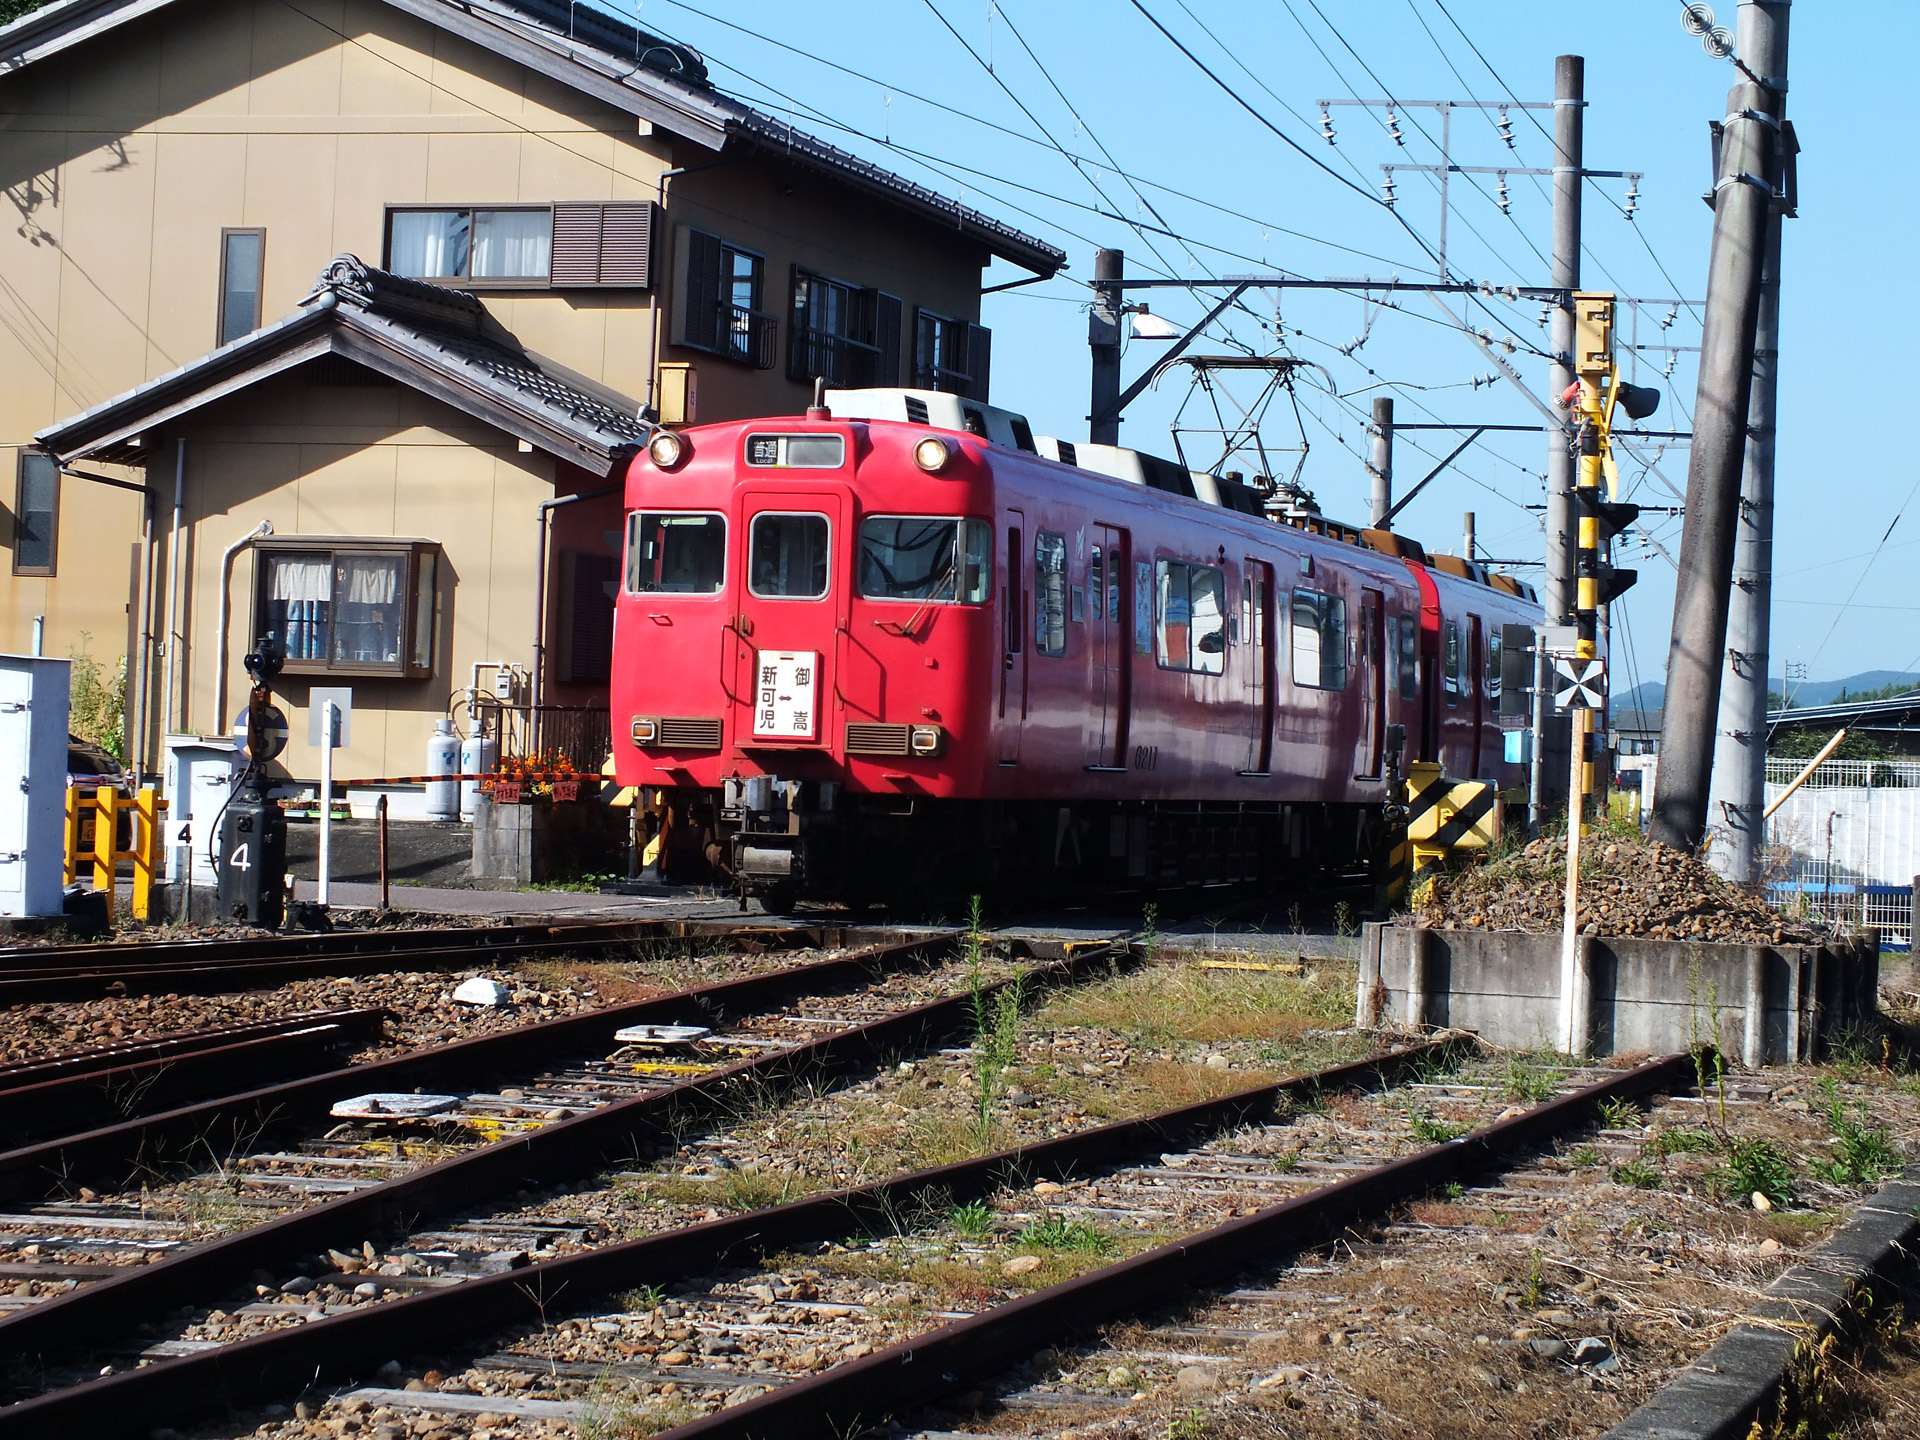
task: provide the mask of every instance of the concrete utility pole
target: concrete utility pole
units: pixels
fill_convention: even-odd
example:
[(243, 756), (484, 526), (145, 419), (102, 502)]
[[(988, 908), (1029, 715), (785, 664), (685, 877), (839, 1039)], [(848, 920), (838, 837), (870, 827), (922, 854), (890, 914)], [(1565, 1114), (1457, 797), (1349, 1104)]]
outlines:
[(1368, 467), (1371, 482), (1370, 505), (1370, 527), (1377, 529), (1391, 528), (1394, 401), (1390, 396), (1376, 396), (1372, 403), (1372, 440), (1371, 461)]
[(1120, 432), (1121, 354), (1120, 322), (1123, 293), (1117, 282), (1123, 277), (1123, 252), (1116, 249), (1098, 249), (1095, 256), (1093, 285), (1095, 298), (1089, 314), (1089, 338), (1092, 366), (1089, 441), (1096, 444), (1118, 445)]
[(1693, 850), (1705, 837), (1727, 632), (1728, 610), (1754, 372), (1762, 267), (1772, 213), (1786, 88), (1790, 0), (1743, 0), (1739, 14), (1739, 47), (1743, 70), (1763, 83), (1743, 80), (1730, 89), (1714, 198), (1715, 214), (1686, 503), (1650, 836), (1671, 845)]
[[(1559, 414), (1567, 412), (1562, 397), (1575, 379), (1571, 364), (1574, 324), (1571, 294), (1580, 288), (1580, 257), (1583, 178), (1584, 57), (1564, 54), (1555, 63), (1554, 140), (1552, 223), (1552, 285), (1564, 292), (1564, 299), (1552, 309), (1549, 344), (1553, 355), (1547, 400)], [(1545, 593), (1545, 613), (1548, 624), (1564, 624), (1572, 613), (1574, 553), (1572, 507), (1575, 469), (1568, 430), (1548, 430)]]
[[(1718, 872), (1737, 883), (1750, 883), (1756, 877), (1758, 855), (1764, 840), (1766, 720), (1769, 669), (1771, 576), (1782, 221), (1791, 196), (1772, 206), (1763, 260), (1747, 438), (1728, 621), (1728, 634), (1708, 818), (1709, 826), (1725, 843), (1715, 843), (1708, 858)], [(1773, 179), (1783, 193), (1789, 156), (1783, 148)], [(1745, 54), (1752, 44), (1743, 10), (1739, 52)]]

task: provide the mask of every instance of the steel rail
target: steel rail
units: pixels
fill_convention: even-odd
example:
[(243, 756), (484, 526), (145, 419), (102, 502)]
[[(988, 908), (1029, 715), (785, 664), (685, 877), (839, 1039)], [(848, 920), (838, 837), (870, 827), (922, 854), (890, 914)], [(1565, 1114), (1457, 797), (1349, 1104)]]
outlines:
[(1504, 1155), (1534, 1146), (1588, 1117), (1605, 1099), (1631, 1098), (1695, 1079), (1695, 1056), (1683, 1054), (1664, 1057), (1470, 1133), (1207, 1230), (1013, 1300), (662, 1433), (673, 1440), (797, 1440), (844, 1435), (892, 1415), (959, 1393), (1064, 1338), (1172, 1301), (1195, 1286), (1225, 1279), (1255, 1264), (1269, 1263), (1335, 1237), (1345, 1229), (1446, 1184), (1494, 1167)]
[(318, 1022), (389, 1013), (377, 1008), (365, 1009), (298, 1012), (265, 1020), (121, 1038), (102, 1045), (57, 1052), (0, 1064), (0, 1101), (13, 1091), (49, 1080), (104, 1073), (153, 1060), (177, 1056), (258, 1037), (284, 1033)]
[(231, 1095), (239, 1088), (340, 1067), (339, 1051), (378, 1038), (391, 1012), (377, 1007), (311, 1013), (271, 1023), (205, 1032), (147, 1046), (118, 1047), (98, 1056), (74, 1056), (39, 1067), (22, 1067), (22, 1079), (0, 1091), (0, 1139), (14, 1147), (70, 1133), (77, 1126), (101, 1127), (190, 1102)]
[[(511, 1324), (539, 1324), (557, 1301), (571, 1309), (626, 1288), (669, 1284), (713, 1268), (884, 1225), (918, 1200), (964, 1201), (1009, 1185), (1118, 1165), (1175, 1141), (1272, 1116), (1283, 1097), (1298, 1099), (1389, 1082), (1451, 1044), (1440, 1040), (1359, 1062), (961, 1162), (607, 1246), (277, 1330), (196, 1354), (159, 1361), (0, 1409), (0, 1440), (17, 1435), (54, 1439), (95, 1435), (118, 1425), (175, 1422), (206, 1410), (352, 1377), (398, 1353), (448, 1344)], [(971, 1023), (973, 998), (963, 994), (919, 1008), (920, 1022)], [(1060, 980), (1100, 954), (1073, 956), (1028, 978)]]
[[(143, 1307), (153, 1313), (242, 1282), (265, 1263), (361, 1244), (366, 1238), (411, 1224), (411, 1217), (475, 1205), (530, 1184), (544, 1184), (630, 1154), (635, 1143), (662, 1134), (667, 1121), (711, 1108), (742, 1080), (787, 1083), (800, 1076), (831, 1076), (869, 1063), (884, 1050), (918, 1047), (931, 1035), (953, 1036), (970, 1022), (973, 996), (962, 994), (707, 1072), (695, 1078), (484, 1145), (393, 1179), (286, 1215), (0, 1317), (0, 1352), (46, 1359), (64, 1346), (83, 1345), (124, 1327), (127, 1316)], [(770, 1004), (793, 994), (816, 994), (884, 966), (900, 966), (956, 941), (951, 932), (837, 959), (529, 1027), (569, 1036), (568, 1054), (590, 1039), (609, 1049), (621, 1025)], [(374, 1066), (360, 1066), (302, 1083), (310, 1103), (338, 1098), (347, 1078), (360, 1090)], [(1039, 969), (1032, 978), (1041, 985), (1067, 979), (1107, 952), (1101, 947)], [(468, 1047), (524, 1035), (524, 1031), (463, 1042)]]
[[(233, 945), (241, 949), (150, 960), (144, 954), (148, 946), (120, 946), (115, 954), (82, 956), (69, 963), (0, 966), (0, 1006), (31, 1002), (62, 1002), (112, 995), (206, 993), (265, 987), (305, 978), (390, 972), (396, 969), (460, 968), (482, 951), (491, 956), (603, 948), (650, 941), (749, 937), (779, 948), (796, 943), (830, 946), (859, 943), (877, 932), (830, 927), (742, 927), (722, 922), (680, 921), (617, 921), (576, 924), (418, 931), (355, 932), (349, 944), (314, 949), (306, 937), (288, 941), (182, 942), (186, 944)], [(432, 944), (385, 942), (407, 935), (430, 935)]]

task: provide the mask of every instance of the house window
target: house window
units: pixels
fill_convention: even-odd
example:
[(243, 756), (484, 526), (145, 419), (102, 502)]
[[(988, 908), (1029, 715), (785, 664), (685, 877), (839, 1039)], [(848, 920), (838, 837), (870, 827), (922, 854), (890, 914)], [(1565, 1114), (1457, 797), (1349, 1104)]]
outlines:
[(650, 202), (606, 203), (560, 203), (549, 207), (392, 209), (388, 213), (387, 269), (407, 277), (485, 285), (534, 285), (558, 288), (646, 288), (650, 287), (655, 208)]
[(229, 229), (222, 230), (222, 243), (217, 345), (224, 345), (259, 328), (262, 316), (262, 283), (265, 229)]
[(777, 318), (763, 311), (764, 257), (729, 243), (717, 236), (689, 228), (681, 231), (686, 259), (684, 299), (679, 306), (679, 343), (758, 369), (772, 369), (776, 362)]
[(1291, 616), (1292, 630), (1292, 678), (1297, 687), (1343, 691), (1346, 685), (1347, 661), (1346, 605), (1343, 598), (1322, 593), (1296, 589), (1292, 594)]
[(22, 451), (19, 458), (16, 490), (14, 548), (12, 574), (28, 576), (53, 576), (56, 570), (60, 476), (57, 464), (51, 456), (39, 451)]
[(983, 402), (988, 401), (991, 332), (983, 327), (921, 309), (915, 311), (914, 334), (914, 387), (952, 393)]
[(806, 382), (821, 377), (837, 389), (891, 386), (899, 384), (902, 304), (897, 297), (809, 272), (795, 266), (792, 285), (792, 320), (788, 370), (789, 378)]
[(258, 551), (256, 579), (256, 634), (269, 636), (282, 648), (288, 674), (340, 673), (424, 677), (433, 673), (438, 617), (438, 546), (431, 541), (392, 541), (369, 539), (332, 539), (276, 545)]
[(572, 683), (606, 684), (610, 678), (615, 597), (620, 579), (620, 559), (608, 554), (569, 551), (561, 554), (558, 677)]
[(1155, 562), (1158, 627), (1158, 663), (1161, 668), (1216, 675), (1223, 674), (1228, 644), (1224, 576), (1220, 568), (1163, 560)]

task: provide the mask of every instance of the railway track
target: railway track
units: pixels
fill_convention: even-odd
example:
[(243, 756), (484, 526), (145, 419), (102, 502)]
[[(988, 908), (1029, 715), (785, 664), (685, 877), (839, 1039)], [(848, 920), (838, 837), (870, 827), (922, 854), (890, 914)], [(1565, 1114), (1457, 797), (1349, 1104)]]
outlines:
[[(511, 1326), (535, 1326), (496, 1344), (441, 1394), (373, 1388), (335, 1401), (353, 1414), (490, 1416), (494, 1426), (580, 1416), (594, 1404), (665, 1405), (694, 1419), (689, 1434), (823, 1434), (951, 1392), (973, 1390), (1044, 1342), (1162, 1302), (1188, 1285), (1235, 1270), (1253, 1253), (1298, 1249), (1590, 1121), (1600, 1100), (1681, 1087), (1693, 1077), (1692, 1060), (1669, 1059), (1627, 1073), (1569, 1075), (1569, 1093), (1445, 1144), (1408, 1150), (1407, 1105), (1445, 1108), (1461, 1085), (1484, 1101), (1487, 1086), (1425, 1079), (1440, 1060), (1432, 1045), (1128, 1122), (1081, 1131), (1004, 1154), (512, 1267), (525, 1233), (422, 1232), (410, 1254), (385, 1254), (381, 1269), (416, 1267), (403, 1298), (393, 1289), (355, 1296), (355, 1270), (312, 1278), (313, 1293), (270, 1296), (209, 1318), (188, 1341), (146, 1347), (145, 1366), (0, 1409), (0, 1434), (82, 1434), (119, 1416), (189, 1413), (216, 1387), (233, 1404), (371, 1373), (386, 1359), (431, 1345), (435, 1355)], [(1006, 1279), (985, 1272), (967, 1302), (915, 1311), (861, 1277), (857, 1247), (849, 1260), (810, 1263), (794, 1255), (868, 1226), (896, 1232), (892, 1245), (944, 1247), (947, 1267), (977, 1264), (993, 1246), (987, 1236), (957, 1237), (938, 1219), (902, 1230), (901, 1216), (944, 1216), (955, 1203), (1000, 1194), (995, 1229), (1040, 1236), (1109, 1235), (1127, 1256), (1114, 1265), (991, 1305), (981, 1301)], [(1327, 1095), (1382, 1087), (1354, 1103), (1372, 1118), (1345, 1134), (1347, 1154), (1335, 1162), (1301, 1158), (1300, 1132)], [(581, 1310), (639, 1286), (651, 1304), (601, 1313)], [(727, 1268), (776, 1256), (780, 1266), (757, 1284)], [(554, 1328), (549, 1309), (561, 1299), (575, 1317)], [(1046, 1280), (1052, 1260), (1010, 1268)], [(422, 1256), (439, 1253), (449, 1265), (430, 1275)]]
[[(0, 1345), (16, 1357), (53, 1355), (125, 1328), (125, 1317), (147, 1306), (170, 1309), (191, 1295), (242, 1310), (246, 1296), (227, 1296), (261, 1263), (283, 1264), (332, 1250), (331, 1263), (351, 1266), (365, 1235), (393, 1230), (396, 1215), (471, 1208), (516, 1187), (595, 1167), (726, 1100), (742, 1085), (814, 1081), (968, 1031), (975, 1001), (965, 973), (933, 963), (954, 949), (951, 936), (905, 943), (465, 1043), (496, 1067), (505, 1051), (553, 1050), (626, 1025), (708, 1019), (712, 1033), (684, 1056), (616, 1044), (606, 1059), (590, 1058), (464, 1097), (428, 1145), (394, 1144), (391, 1154), (366, 1153), (382, 1140), (362, 1126), (337, 1128), (290, 1149), (258, 1150), (224, 1168), (259, 1225), (196, 1247), (148, 1241), (173, 1257), (107, 1274), (97, 1267), (69, 1265), (56, 1282), (66, 1293), (16, 1296), (14, 1313), (0, 1320)], [(558, 1227), (517, 1227), (472, 1220), (410, 1248), (466, 1243), (470, 1253), (440, 1259), (456, 1268), (501, 1269), (551, 1245)], [(107, 1201), (89, 1208), (69, 1202), (7, 1219), (16, 1225), (43, 1217), (49, 1229), (134, 1226), (141, 1222)], [(1093, 947), (1035, 972), (1040, 983), (1071, 978), (1096, 962), (1105, 970), (1105, 947)], [(409, 1287), (429, 1267), (396, 1260), (379, 1267), (392, 1273), (358, 1283), (389, 1292)], [(309, 1092), (353, 1078), (358, 1089), (372, 1065), (301, 1083)], [(95, 1372), (91, 1360), (67, 1379)], [(392, 1145), (393, 1126), (377, 1124)]]
[(591, 952), (654, 942), (708, 939), (773, 948), (848, 948), (882, 941), (885, 931), (827, 924), (802, 925), (780, 922), (744, 925), (720, 920), (621, 920), (480, 927), (377, 928), (310, 935), (55, 946), (0, 947), (0, 1007), (30, 1002), (63, 1002), (107, 996), (204, 994), (272, 986), (302, 979), (379, 973), (405, 967), (418, 970), (462, 967), (484, 952), (494, 964), (560, 952)]

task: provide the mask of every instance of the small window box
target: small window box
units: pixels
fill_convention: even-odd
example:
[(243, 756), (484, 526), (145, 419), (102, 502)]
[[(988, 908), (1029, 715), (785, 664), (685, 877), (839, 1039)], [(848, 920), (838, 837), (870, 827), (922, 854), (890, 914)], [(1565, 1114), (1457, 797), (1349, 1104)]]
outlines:
[(285, 657), (284, 672), (291, 675), (355, 675), (424, 678), (433, 675), (439, 618), (438, 587), (440, 546), (434, 541), (412, 539), (316, 537), (276, 539), (257, 550), (254, 613), (254, 636), (271, 636)]

